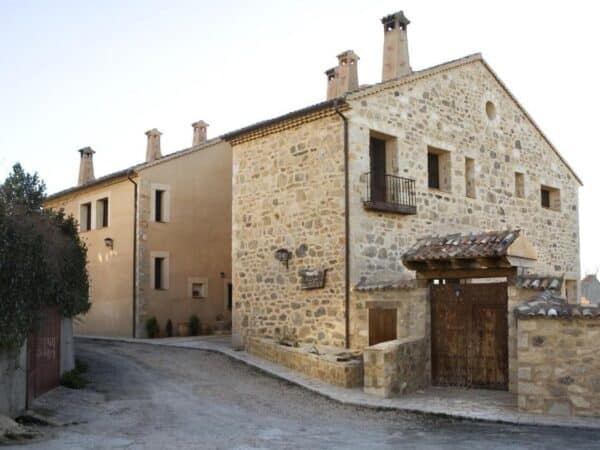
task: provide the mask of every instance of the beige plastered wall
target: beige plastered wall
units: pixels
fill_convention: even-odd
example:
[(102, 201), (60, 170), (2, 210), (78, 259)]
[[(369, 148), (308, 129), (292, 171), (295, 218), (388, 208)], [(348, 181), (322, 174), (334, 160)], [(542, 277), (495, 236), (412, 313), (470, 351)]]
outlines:
[[(232, 316), (227, 308), (227, 284), (231, 279), (231, 148), (226, 142), (218, 141), (195, 151), (139, 169), (139, 202), (138, 217), (139, 221), (138, 246), (138, 319), (137, 336), (145, 336), (145, 321), (153, 315), (158, 319), (160, 328), (164, 331), (167, 320), (171, 319), (175, 332), (179, 323), (187, 323), (192, 313), (199, 317), (202, 327), (215, 327), (217, 316), (223, 316), (226, 322)], [(168, 255), (168, 288), (164, 290), (153, 289), (151, 257), (153, 253)], [(152, 217), (153, 187), (168, 191), (168, 219), (165, 223), (155, 222)], [(191, 298), (190, 283), (192, 278), (205, 282), (206, 298)]]
[[(92, 306), (88, 313), (74, 318), (74, 331), (75, 335), (132, 336), (133, 320), (133, 233), (134, 185), (125, 178), (110, 183), (102, 184), (47, 202), (46, 206), (56, 210), (63, 208), (67, 215), (73, 215), (79, 223), (80, 205), (88, 202), (92, 202), (92, 223), (95, 228), (96, 200), (109, 197), (109, 225), (105, 228), (97, 228), (79, 233), (88, 250), (88, 269), (90, 284), (90, 299)], [(112, 249), (105, 245), (105, 238), (112, 238), (114, 243)]]

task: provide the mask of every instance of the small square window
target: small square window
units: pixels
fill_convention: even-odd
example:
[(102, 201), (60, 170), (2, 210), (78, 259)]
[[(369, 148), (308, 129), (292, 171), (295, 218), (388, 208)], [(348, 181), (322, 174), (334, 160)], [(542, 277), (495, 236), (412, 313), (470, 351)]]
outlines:
[(559, 189), (545, 186), (541, 186), (540, 193), (541, 207), (557, 211), (560, 211), (561, 208), (560, 191)]
[(192, 298), (205, 298), (205, 288), (204, 283), (202, 283), (196, 282), (198, 283), (192, 283)]

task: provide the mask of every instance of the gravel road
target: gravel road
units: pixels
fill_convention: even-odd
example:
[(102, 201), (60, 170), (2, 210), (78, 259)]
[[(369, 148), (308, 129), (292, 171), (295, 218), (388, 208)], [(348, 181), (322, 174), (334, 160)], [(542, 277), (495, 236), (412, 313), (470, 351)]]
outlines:
[(40, 427), (46, 436), (43, 441), (28, 444), (27, 448), (44, 450), (65, 449), (319, 449), (483, 449), (488, 450), (504, 448), (545, 449), (600, 449), (600, 432), (542, 427), (522, 427), (464, 421), (344, 406), (297, 387), (268, 376), (219, 354), (189, 349), (157, 347), (140, 344), (78, 341), (76, 350), (79, 358), (89, 365), (88, 377), (92, 383), (85, 389), (77, 391), (60, 388), (38, 399), (36, 406), (38, 412), (68, 425), (57, 427)]

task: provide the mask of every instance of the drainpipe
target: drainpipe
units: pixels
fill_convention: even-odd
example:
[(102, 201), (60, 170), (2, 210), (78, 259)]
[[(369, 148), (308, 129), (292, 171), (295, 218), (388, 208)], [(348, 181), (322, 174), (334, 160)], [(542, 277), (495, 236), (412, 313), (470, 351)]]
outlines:
[(133, 264), (132, 273), (132, 298), (133, 318), (132, 322), (133, 338), (136, 338), (137, 326), (136, 314), (137, 312), (136, 278), (137, 272), (137, 224), (138, 198), (138, 184), (130, 177), (134, 174), (134, 170), (130, 170), (127, 175), (128, 180), (134, 185), (134, 209), (133, 232)]
[(344, 147), (344, 183), (345, 205), (345, 345), (348, 350), (350, 347), (350, 245), (349, 247), (350, 240), (349, 235), (350, 229), (349, 206), (349, 155), (348, 132), (348, 118), (340, 111), (339, 107), (338, 98), (334, 102), (335, 112), (340, 116), (343, 121)]

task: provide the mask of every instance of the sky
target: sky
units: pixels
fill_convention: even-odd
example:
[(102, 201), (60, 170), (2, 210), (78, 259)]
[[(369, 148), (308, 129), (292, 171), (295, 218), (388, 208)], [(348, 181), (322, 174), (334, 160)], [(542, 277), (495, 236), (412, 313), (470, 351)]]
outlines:
[(78, 149), (90, 145), (96, 152), (94, 163), (97, 177), (141, 162), (145, 156), (146, 131), (155, 127), (164, 133), (161, 142), (163, 154), (191, 146), (193, 121), (207, 120), (211, 137), (324, 100), (326, 91), (325, 70), (336, 65), (336, 55), (349, 48), (359, 54), (359, 83), (377, 83), (381, 76), (382, 38), (381, 17), (402, 9), (411, 21), (408, 32), (411, 63), (414, 71), (480, 51), (585, 183), (580, 190), (580, 216), (582, 275), (600, 270), (600, 187), (598, 134), (600, 97), (600, 31), (596, 24), (600, 7), (589, 1), (483, 1), (362, 0), (155, 1), (151, 0), (55, 1), (0, 0), (0, 181), (16, 161), (45, 180), (50, 193), (76, 184), (79, 161)]

